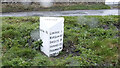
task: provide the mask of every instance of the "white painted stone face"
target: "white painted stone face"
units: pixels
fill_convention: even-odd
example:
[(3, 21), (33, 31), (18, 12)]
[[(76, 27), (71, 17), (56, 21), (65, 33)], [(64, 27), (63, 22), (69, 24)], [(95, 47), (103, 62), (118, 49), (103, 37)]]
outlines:
[(41, 38), (43, 42), (42, 46), (44, 47), (41, 47), (41, 51), (45, 53), (48, 57), (53, 56), (57, 56), (59, 53), (63, 48), (63, 43), (64, 29), (64, 18), (62, 17), (40, 17), (40, 40)]

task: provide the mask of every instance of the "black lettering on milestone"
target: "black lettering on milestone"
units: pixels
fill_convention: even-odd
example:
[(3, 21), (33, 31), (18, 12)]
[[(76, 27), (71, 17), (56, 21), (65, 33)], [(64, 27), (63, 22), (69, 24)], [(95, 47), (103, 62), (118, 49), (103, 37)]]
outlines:
[(46, 33), (48, 34), (47, 30)]
[(62, 39), (59, 40), (62, 41)]
[(54, 47), (58, 46), (58, 44), (57, 44), (50, 46), (51, 48)]
[(62, 37), (62, 34), (59, 36)]
[(52, 39), (52, 37), (49, 38)]

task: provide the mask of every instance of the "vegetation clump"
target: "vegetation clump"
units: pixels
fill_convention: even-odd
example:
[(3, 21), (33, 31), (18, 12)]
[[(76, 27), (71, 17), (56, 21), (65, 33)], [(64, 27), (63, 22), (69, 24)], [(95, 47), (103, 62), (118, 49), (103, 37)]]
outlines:
[(56, 57), (51, 57), (49, 58), (40, 52), (40, 49), (39, 49), (42, 44), (42, 40), (38, 41), (32, 40), (30, 35), (32, 30), (38, 29), (39, 27), (39, 17), (4, 17), (2, 18), (3, 22), (2, 27), (2, 45), (3, 55), (2, 59), (3, 63), (3, 66), (116, 66), (118, 63), (119, 56), (118, 51), (120, 44), (118, 40), (119, 39), (119, 31), (118, 33), (119, 28), (119, 24), (118, 19), (119, 21), (119, 16), (86, 16), (82, 17), (63, 17), (65, 18), (64, 35), (64, 45), (62, 52)]
[(82, 3), (75, 4), (77, 3), (73, 4), (72, 3), (68, 4), (62, 4), (65, 2), (60, 3), (60, 5), (58, 4), (56, 4), (50, 7), (45, 8), (47, 7), (43, 7), (39, 4), (33, 3), (31, 5), (25, 4), (24, 5), (20, 3), (2, 3), (2, 11), (3, 13), (14, 12), (22, 12), (25, 11), (23, 12), (30, 11), (58, 11), (73, 10), (93, 10), (106, 9), (110, 9), (110, 7), (109, 6), (102, 3), (97, 3), (93, 4), (95, 3), (89, 4), (80, 4)]

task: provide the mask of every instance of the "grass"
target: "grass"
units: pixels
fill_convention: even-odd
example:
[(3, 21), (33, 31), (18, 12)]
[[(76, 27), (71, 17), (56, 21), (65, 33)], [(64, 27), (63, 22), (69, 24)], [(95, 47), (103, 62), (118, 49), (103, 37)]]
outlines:
[[(65, 18), (64, 35), (64, 48), (60, 54), (56, 57), (51, 57), (49, 58), (42, 54), (39, 49), (35, 49), (37, 44), (41, 45), (42, 44), (40, 40), (40, 43), (39, 43), (35, 41), (31, 40), (30, 35), (31, 31), (39, 28), (39, 17), (2, 17), (3, 24), (2, 25), (2, 47), (3, 55), (2, 59), (3, 63), (3, 66), (115, 66), (119, 63), (118, 60), (119, 59), (118, 56), (119, 56), (118, 51), (120, 44), (118, 41), (119, 37), (120, 34), (118, 33), (119, 27), (118, 28), (119, 21), (118, 23), (119, 17), (120, 16), (85, 16), (83, 17), (63, 17)], [(29, 42), (31, 42), (31, 43), (29, 46)], [(92, 26), (90, 25), (93, 24)]]
[(72, 10), (93, 10), (106, 9), (110, 9), (110, 7), (106, 5), (102, 4), (81, 4), (67, 5), (55, 5), (49, 8), (46, 8), (42, 7), (38, 4), (33, 4), (28, 6), (17, 3), (18, 4), (2, 4), (2, 11), (3, 13), (8, 12), (17, 12), (30, 11), (59, 11)]

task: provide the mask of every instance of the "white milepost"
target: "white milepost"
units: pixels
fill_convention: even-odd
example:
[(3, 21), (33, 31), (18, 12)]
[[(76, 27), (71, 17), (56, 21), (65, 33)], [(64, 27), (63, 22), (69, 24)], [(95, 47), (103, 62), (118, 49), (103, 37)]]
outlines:
[(59, 53), (63, 48), (63, 43), (64, 29), (64, 18), (62, 17), (40, 17), (40, 38), (43, 42), (41, 49), (41, 51), (45, 53), (48, 57), (53, 56), (57, 56)]

